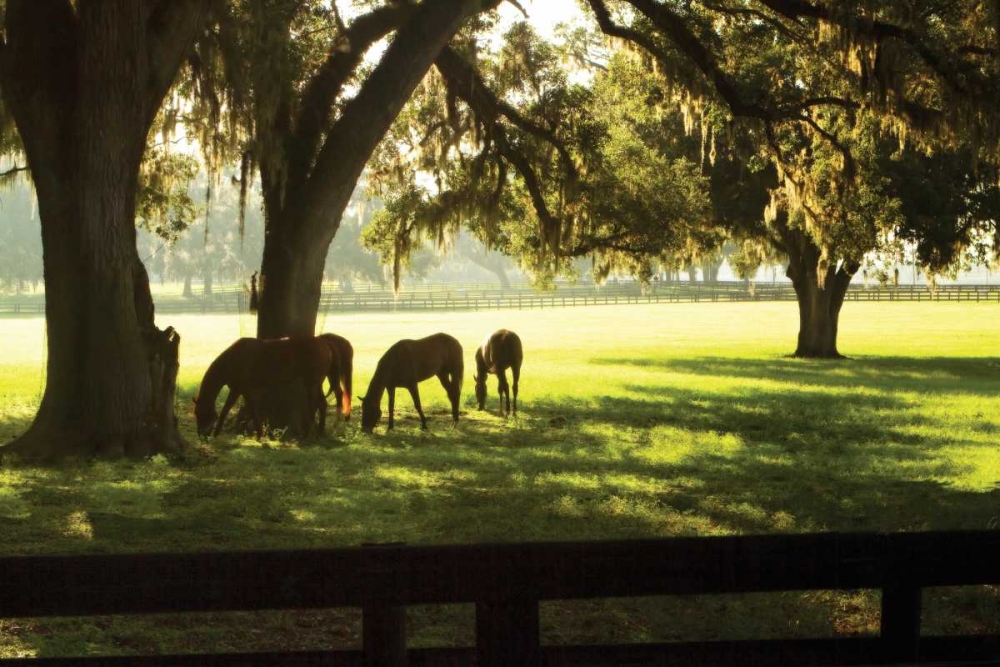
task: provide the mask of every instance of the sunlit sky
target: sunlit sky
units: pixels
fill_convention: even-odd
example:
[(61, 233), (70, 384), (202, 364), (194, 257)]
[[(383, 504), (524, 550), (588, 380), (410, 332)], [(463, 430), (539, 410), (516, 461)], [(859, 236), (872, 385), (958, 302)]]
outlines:
[[(520, 0), (520, 4), (527, 12), (531, 23), (541, 34), (550, 38), (555, 25), (561, 22), (569, 23), (578, 20), (583, 16), (576, 0)], [(504, 21), (514, 21), (523, 19), (523, 15), (512, 3), (506, 2), (500, 6), (499, 11)]]

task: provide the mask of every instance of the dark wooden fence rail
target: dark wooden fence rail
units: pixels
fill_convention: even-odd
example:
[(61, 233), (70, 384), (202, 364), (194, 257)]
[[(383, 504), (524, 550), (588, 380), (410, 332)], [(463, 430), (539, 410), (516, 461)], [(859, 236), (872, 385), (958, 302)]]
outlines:
[[(449, 546), (383, 546), (326, 550), (213, 553), (0, 557), (0, 617), (27, 617), (349, 607), (363, 608), (363, 651), (118, 658), (40, 659), (28, 664), (175, 665), (528, 665), (805, 664), (828, 665), (986, 661), (1000, 658), (1000, 637), (921, 637), (921, 590), (926, 587), (1000, 583), (1000, 530), (901, 534), (824, 534)], [(556, 599), (819, 590), (882, 589), (881, 635), (877, 637), (811, 640), (782, 640), (607, 646), (541, 646), (539, 635), (539, 601)], [(404, 608), (409, 604), (476, 603), (476, 648), (405, 650)]]
[[(324, 285), (319, 310), (324, 313), (367, 311), (375, 312), (481, 310), (512, 308), (528, 309), (596, 305), (690, 302), (793, 301), (797, 298), (791, 285), (786, 283), (749, 285), (742, 282), (718, 282), (713, 284), (697, 283), (654, 284), (643, 289), (638, 283), (562, 285), (553, 291), (539, 292), (523, 285), (505, 290), (489, 285), (427, 285), (408, 289), (398, 294), (379, 286), (360, 286), (351, 293), (340, 292), (334, 285)], [(932, 290), (928, 286), (908, 285), (888, 287), (853, 285), (846, 295), (847, 301), (951, 301), (1000, 303), (1000, 285), (944, 285)], [(239, 288), (216, 289), (213, 294), (188, 297), (160, 295), (154, 298), (159, 313), (248, 313), (250, 295)], [(44, 315), (44, 295), (21, 295), (17, 296), (0, 296), (0, 315)]]

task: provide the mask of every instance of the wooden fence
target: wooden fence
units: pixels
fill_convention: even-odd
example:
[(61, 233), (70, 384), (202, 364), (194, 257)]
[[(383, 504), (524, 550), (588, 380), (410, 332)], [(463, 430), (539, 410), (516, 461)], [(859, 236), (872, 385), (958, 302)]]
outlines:
[[(928, 587), (1000, 583), (1000, 530), (898, 534), (822, 534), (633, 540), (627, 541), (436, 546), (392, 545), (329, 550), (9, 557), (0, 558), (0, 617), (27, 617), (350, 607), (363, 609), (363, 650), (357, 651), (71, 659), (0, 660), (0, 664), (45, 665), (465, 665), (494, 666), (631, 665), (749, 665), (1000, 664), (1000, 636), (921, 636), (921, 589)], [(881, 633), (878, 637), (584, 646), (541, 645), (539, 634), (539, 600), (853, 589), (881, 589)], [(475, 603), (476, 607), (476, 647), (407, 650), (404, 617), (407, 604)]]
[[(747, 284), (740, 282), (656, 284), (643, 288), (636, 283), (596, 286), (591, 284), (559, 287), (553, 291), (540, 292), (524, 286), (503, 290), (497, 286), (481, 285), (434, 285), (409, 289), (398, 294), (376, 285), (361, 285), (351, 293), (341, 292), (332, 285), (325, 285), (321, 295), (320, 313), (368, 311), (372, 312), (528, 309), (599, 305), (699, 302), (793, 301), (797, 298), (790, 284)], [(847, 301), (925, 301), (1000, 302), (1000, 285), (946, 285), (932, 290), (926, 286), (870, 287), (855, 285), (850, 288), (846, 296)], [(177, 295), (159, 295), (154, 300), (159, 313), (248, 313), (250, 296), (243, 289), (217, 289), (213, 294), (184, 297)], [(0, 315), (44, 315), (44, 295), (22, 295), (0, 297)]]

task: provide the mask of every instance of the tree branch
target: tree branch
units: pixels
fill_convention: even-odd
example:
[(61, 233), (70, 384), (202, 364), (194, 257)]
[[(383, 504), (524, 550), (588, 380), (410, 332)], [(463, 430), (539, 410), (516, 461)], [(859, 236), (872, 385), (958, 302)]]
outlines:
[[(731, 7), (722, 5), (712, 2), (702, 2), (703, 6), (713, 11), (734, 16), (751, 17), (769, 25), (790, 40), (799, 43), (806, 41), (806, 37), (795, 32), (779, 20), (761, 11), (746, 7)], [(796, 22), (793, 21), (797, 27), (803, 27)]]
[(151, 122), (158, 110), (163, 99), (173, 82), (183, 59), (188, 53), (196, 35), (206, 22), (210, 0), (159, 0), (153, 8), (147, 22), (148, 47), (147, 52), (150, 77), (152, 108), (146, 110)]
[(559, 153), (561, 161), (568, 177), (574, 181), (577, 177), (577, 171), (570, 155), (562, 141), (550, 130), (539, 125), (522, 115), (505, 101), (499, 99), (485, 84), (479, 74), (450, 47), (445, 47), (435, 61), (435, 65), (448, 84), (449, 91), (465, 101), (484, 122), (495, 124), (498, 117), (503, 117), (519, 129), (548, 143)]
[(12, 176), (20, 172), (30, 171), (27, 166), (16, 166), (16, 165), (11, 168), (0, 173), (0, 180), (2, 180)]
[(992, 96), (996, 97), (995, 81), (983, 78), (970, 67), (960, 67), (949, 54), (939, 52), (927, 44), (922, 36), (910, 28), (882, 21), (876, 21), (833, 10), (825, 6), (814, 5), (804, 0), (758, 0), (762, 4), (778, 14), (791, 19), (803, 17), (811, 18), (835, 25), (877, 42), (887, 39), (896, 39), (909, 45), (929, 68), (947, 85), (958, 93), (973, 97), (987, 94), (993, 87)]
[(329, 129), (307, 182), (302, 185), (294, 195), (294, 206), (306, 209), (304, 229), (300, 230), (300, 238), (326, 240), (332, 237), (339, 225), (339, 219), (333, 219), (341, 202), (347, 201), (368, 159), (441, 50), (469, 16), (495, 7), (501, 0), (438, 0), (418, 5), (410, 20), (396, 32), (396, 36), (356, 96), (345, 105), (339, 118)]
[(413, 15), (415, 7), (409, 4), (399, 4), (378, 8), (354, 20), (338, 39), (327, 59), (307, 83), (302, 94), (299, 112), (293, 130), (290, 172), (291, 183), (300, 183), (304, 180), (321, 141), (323, 131), (327, 129), (333, 104), (371, 46), (397, 28)]

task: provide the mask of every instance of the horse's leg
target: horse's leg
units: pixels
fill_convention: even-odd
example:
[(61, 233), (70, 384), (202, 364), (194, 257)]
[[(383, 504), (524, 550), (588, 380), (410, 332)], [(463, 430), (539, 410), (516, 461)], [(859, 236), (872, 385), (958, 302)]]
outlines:
[(450, 375), (446, 372), (440, 372), (437, 376), (442, 385), (445, 389), (451, 405), (452, 410), (453, 424), (457, 425), (458, 419), (460, 395), (459, 394), (459, 378), (453, 374)]
[(248, 394), (244, 396), (245, 403), (250, 413), (254, 426), (257, 437), (259, 439), (263, 438), (264, 432), (262, 424), (260, 420), (258, 412)]
[(500, 371), (500, 387), (502, 391), (501, 397), (506, 403), (506, 409), (504, 413), (504, 417), (510, 417), (510, 386), (507, 382), (507, 370), (506, 368)]
[(315, 415), (318, 411), (320, 416), (319, 423), (319, 431), (322, 436), (325, 431), (326, 407), (326, 396), (323, 391), (321, 379), (318, 385), (306, 385), (306, 392), (308, 409), (307, 434), (312, 430)]
[(235, 403), (239, 395), (238, 393), (231, 389), (230, 389), (219, 416), (212, 436), (218, 436), (222, 429), (223, 424), (231, 409)]
[(322, 387), (322, 383), (316, 388), (317, 403), (320, 413), (320, 434), (321, 436), (325, 434), (325, 424), (327, 413), (327, 407), (326, 397), (323, 392)]
[[(345, 418), (342, 411), (343, 397), (344, 392), (339, 383), (332, 386), (334, 387), (333, 391), (335, 398), (335, 404), (336, 408), (335, 413), (335, 423), (337, 423)], [(324, 396), (324, 404), (327, 402)]]
[(387, 430), (393, 429), (394, 425), (394, 412), (395, 390), (395, 386), (390, 386), (388, 389), (388, 407), (389, 413)]
[(510, 389), (506, 375), (506, 369), (498, 369), (499, 383), (501, 398), (501, 411), (505, 417), (510, 415), (511, 410), (510, 393)]
[(457, 427), (459, 416), (459, 406), (461, 399), (461, 391), (462, 377), (453, 373), (451, 375), (451, 388), (449, 394), (449, 398), (451, 399), (452, 409), (453, 425)]
[(520, 364), (516, 364), (512, 366), (513, 388), (513, 413), (516, 417), (517, 411), (517, 405), (518, 387), (520, 371)]
[(422, 410), (419, 394), (418, 386), (415, 382), (407, 387), (410, 393), (414, 403), (414, 405), (419, 415), (421, 422), (421, 428), (426, 430), (427, 426), (426, 418)]

